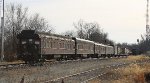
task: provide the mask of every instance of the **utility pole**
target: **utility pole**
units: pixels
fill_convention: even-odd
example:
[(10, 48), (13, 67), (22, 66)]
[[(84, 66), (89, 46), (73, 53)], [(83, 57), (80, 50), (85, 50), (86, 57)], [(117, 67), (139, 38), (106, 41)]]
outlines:
[(146, 17), (146, 39), (149, 40), (150, 38), (150, 34), (149, 21), (149, 0), (147, 0), (147, 4)]
[(2, 35), (1, 38), (2, 36), (1, 40), (2, 38), (1, 45), (1, 61), (3, 61), (4, 57), (4, 0), (3, 1), (3, 16), (1, 20), (2, 21), (1, 24), (2, 22), (1, 27), (2, 25), (1, 33)]

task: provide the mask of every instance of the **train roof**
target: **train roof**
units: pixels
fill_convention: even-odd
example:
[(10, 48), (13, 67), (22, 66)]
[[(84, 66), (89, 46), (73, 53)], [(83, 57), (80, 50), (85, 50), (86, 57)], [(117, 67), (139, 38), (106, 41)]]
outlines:
[(95, 43), (95, 45), (98, 45), (106, 47), (112, 47), (114, 46), (107, 45), (100, 43)]
[(79, 38), (75, 38), (77, 39), (75, 40), (82, 41), (90, 43), (93, 43), (94, 45), (94, 41), (87, 40)]
[(37, 32), (38, 35), (42, 38), (42, 37), (49, 38), (57, 39), (66, 40), (72, 40), (73, 41), (71, 37), (67, 36), (64, 36), (56, 34), (49, 33), (41, 32)]
[(105, 46), (103, 47), (107, 46), (101, 43), (93, 43), (96, 45)]
[(17, 38), (22, 39), (26, 39), (30, 38), (35, 39), (39, 39), (39, 35), (37, 34), (36, 34), (35, 30), (22, 30), (21, 33), (20, 32), (17, 36)]
[(66, 39), (70, 40), (71, 39), (72, 41), (72, 38), (68, 36), (64, 36), (56, 34), (48, 33), (44, 32), (40, 32), (33, 30), (22, 30), (21, 33), (20, 32), (17, 36), (17, 38), (23, 38), (21, 39), (28, 38), (32, 38), (33, 39), (45, 37), (48, 38), (53, 38), (55, 39), (68, 40)]

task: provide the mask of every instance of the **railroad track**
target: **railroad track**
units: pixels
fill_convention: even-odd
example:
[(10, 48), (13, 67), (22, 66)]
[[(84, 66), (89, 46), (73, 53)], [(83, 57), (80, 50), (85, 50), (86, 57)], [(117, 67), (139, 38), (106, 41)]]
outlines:
[(46, 82), (40, 82), (43, 83), (62, 83), (60, 82), (65, 83), (85, 83), (89, 82), (89, 81), (104, 75), (108, 73), (107, 72), (111, 69), (118, 69), (120, 67), (126, 66), (134, 63), (139, 64), (147, 62), (150, 62), (149, 60), (147, 61), (138, 61), (127, 63), (118, 63), (105, 66), (104, 66), (97, 68), (93, 69), (78, 73), (70, 75), (65, 76), (50, 80), (44, 81)]
[(100, 60), (105, 60), (114, 59), (127, 58), (125, 57), (111, 57), (109, 58), (90, 58), (82, 59), (72, 60), (68, 60), (56, 61), (48, 61), (44, 62), (47, 63), (51, 62), (51, 64), (64, 63), (73, 62), (77, 62), (82, 61), (80, 62), (85, 61)]
[[(25, 66), (31, 66), (27, 64), (26, 64), (22, 62), (23, 63), (17, 63), (9, 64), (11, 63), (7, 64), (2, 64), (0, 65), (0, 69), (4, 69), (13, 68)], [(49, 65), (56, 64), (60, 64), (64, 63), (73, 62), (81, 61), (79, 58), (78, 60), (74, 60), (60, 61), (53, 61), (49, 60), (44, 63), (44, 65), (48, 65), (51, 64)], [(96, 59), (83, 59), (82, 61), (94, 60)], [(38, 65), (33, 65), (36, 66), (40, 66)]]
[(8, 64), (0, 65), (0, 69), (5, 69), (17, 67), (24, 66), (26, 64), (24, 63), (17, 63), (15, 64)]
[[(51, 60), (44, 62), (43, 66), (51, 65), (60, 64), (68, 63), (77, 62), (81, 62), (79, 61), (83, 62), (81, 61), (87, 61), (98, 60), (102, 60), (115, 59), (120, 59), (118, 58), (89, 58), (87, 59), (82, 59), (72, 60), (68, 60), (64, 61), (66, 60), (62, 61), (51, 61)], [(9, 69), (20, 68), (18, 67), (22, 68), (26, 67), (30, 67), (32, 66), (27, 64), (26, 64), (22, 62), (22, 63), (6, 64), (0, 65), (0, 69)], [(40, 65), (35, 65), (31, 67), (37, 66), (42, 66)]]

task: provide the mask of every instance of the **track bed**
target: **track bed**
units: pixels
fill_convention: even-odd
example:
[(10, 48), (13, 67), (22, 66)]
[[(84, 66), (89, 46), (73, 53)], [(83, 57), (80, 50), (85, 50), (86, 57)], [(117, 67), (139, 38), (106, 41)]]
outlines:
[[(93, 69), (102, 68), (103, 68), (109, 65), (114, 65), (118, 64), (131, 63), (136, 61), (134, 60), (131, 61), (124, 58), (118, 59), (119, 58), (115, 58), (111, 59), (93, 59), (83, 60), (73, 61), (63, 62), (59, 62), (51, 64), (47, 64), (43, 66), (34, 66), (21, 68), (9, 69), (1, 69), (0, 72), (0, 83), (16, 83), (20, 82), (24, 75), (24, 82), (27, 83), (40, 83), (47, 82), (51, 83), (51, 80), (57, 80), (57, 79), (73, 75), (83, 72), (88, 71)], [(65, 83), (67, 83), (66, 81)]]

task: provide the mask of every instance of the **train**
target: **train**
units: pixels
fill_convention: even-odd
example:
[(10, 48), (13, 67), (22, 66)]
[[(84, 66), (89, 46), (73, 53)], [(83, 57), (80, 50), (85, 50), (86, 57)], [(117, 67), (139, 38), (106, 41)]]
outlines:
[(72, 60), (79, 59), (90, 58), (109, 57), (107, 58), (112, 57), (126, 56), (130, 53), (129, 49), (120, 47), (116, 45), (114, 45), (112, 46), (99, 43), (92, 41), (79, 38), (75, 37), (64, 36), (55, 34), (51, 34), (43, 32), (39, 32), (34, 30), (22, 30), (17, 36), (17, 58), (22, 60), (26, 62), (27, 63), (33, 64), (34, 63), (43, 62), (46, 60), (56, 59), (57, 60)]

